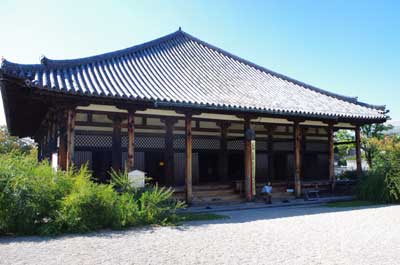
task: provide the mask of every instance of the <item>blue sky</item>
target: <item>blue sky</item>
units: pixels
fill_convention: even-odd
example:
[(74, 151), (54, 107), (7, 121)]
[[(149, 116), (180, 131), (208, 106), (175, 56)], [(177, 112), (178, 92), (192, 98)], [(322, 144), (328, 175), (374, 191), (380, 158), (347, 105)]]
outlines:
[[(1, 16), (0, 39), (0, 55), (11, 61), (22, 63), (38, 63), (41, 54), (53, 59), (73, 58), (93, 55), (127, 47), (157, 38), (177, 30), (179, 26), (185, 31), (203, 40), (270, 69), (324, 89), (349, 96), (358, 96), (359, 100), (374, 104), (386, 104), (393, 120), (400, 120), (399, 87), (395, 81), (400, 75), (400, 1), (299, 1), (147, 1), (14, 1), (2, 0), (0, 4)], [(0, 123), (5, 124), (4, 117), (0, 117)]]

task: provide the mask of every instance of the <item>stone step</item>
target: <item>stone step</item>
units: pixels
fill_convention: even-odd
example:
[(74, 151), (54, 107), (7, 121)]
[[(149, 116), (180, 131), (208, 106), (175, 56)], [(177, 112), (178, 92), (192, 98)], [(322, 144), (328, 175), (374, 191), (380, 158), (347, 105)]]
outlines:
[[(193, 191), (193, 196), (203, 197), (207, 197), (214, 196), (212, 197), (224, 196), (235, 195), (239, 195), (232, 189), (226, 189), (224, 190), (211, 190), (197, 191)], [(173, 194), (176, 196), (180, 196), (184, 197), (185, 193), (183, 192), (177, 192)]]
[(245, 200), (240, 195), (236, 194), (231, 194), (233, 195), (215, 196), (194, 196), (193, 201), (195, 203), (218, 203), (235, 202), (239, 202)]
[[(211, 184), (209, 185), (193, 185), (192, 188), (193, 192), (196, 191), (202, 191), (219, 190), (226, 190), (230, 189), (231, 190), (233, 189), (233, 185), (227, 184)], [(176, 193), (183, 192), (184, 192), (184, 186), (178, 186), (180, 187), (175, 187), (173, 188)]]

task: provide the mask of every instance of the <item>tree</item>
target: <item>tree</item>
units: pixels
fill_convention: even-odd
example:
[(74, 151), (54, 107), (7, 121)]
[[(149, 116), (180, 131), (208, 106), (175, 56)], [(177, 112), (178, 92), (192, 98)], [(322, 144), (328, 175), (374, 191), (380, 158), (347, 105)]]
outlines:
[(393, 128), (393, 126), (389, 124), (390, 125), (382, 124), (368, 124), (370, 125), (365, 125), (361, 127), (361, 136), (362, 134), (361, 143), (361, 148), (363, 151), (365, 155), (365, 157), (370, 168), (372, 168), (373, 164), (373, 160), (379, 150), (377, 148), (373, 141), (369, 140), (372, 139), (383, 140), (385, 135), (385, 132)]
[(4, 126), (0, 126), (0, 154), (8, 153), (13, 152), (20, 152), (24, 154), (28, 154), (35, 147), (33, 142), (31, 139), (27, 138), (20, 138), (13, 136), (10, 135), (6, 127)]
[(348, 154), (349, 150), (351, 150), (354, 146), (355, 145), (351, 143), (354, 141), (354, 135), (353, 135), (348, 131), (350, 130), (339, 130), (335, 133), (334, 138), (336, 139), (334, 139), (337, 144), (335, 148), (335, 152), (336, 152), (339, 158), (339, 165), (346, 165), (346, 161), (345, 158)]

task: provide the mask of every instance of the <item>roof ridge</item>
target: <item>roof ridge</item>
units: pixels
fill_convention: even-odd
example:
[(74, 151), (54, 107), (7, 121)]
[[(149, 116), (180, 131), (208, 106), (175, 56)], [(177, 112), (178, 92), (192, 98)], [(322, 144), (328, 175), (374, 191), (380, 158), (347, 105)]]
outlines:
[(386, 107), (385, 105), (373, 105), (358, 101), (358, 97), (350, 97), (328, 91), (287, 76), (271, 70), (265, 67), (261, 66), (243, 58), (233, 54), (225, 50), (215, 46), (209, 43), (199, 39), (183, 31), (181, 31), (183, 35), (201, 44), (205, 45), (205, 46), (223, 54), (232, 58), (233, 59), (243, 63), (256, 69), (270, 74), (275, 76), (279, 78), (293, 83), (309, 89), (322, 94), (342, 100), (355, 104), (384, 111)]
[(50, 59), (43, 55), (40, 60), (40, 64), (22, 64), (11, 62), (3, 58), (0, 68), (9, 67), (7, 66), (23, 68), (54, 66), (53, 67), (73, 66), (104, 60), (132, 53), (156, 45), (160, 43), (171, 39), (180, 35), (183, 33), (181, 29), (179, 29), (174, 32), (158, 38), (154, 39), (150, 41), (139, 44), (129, 47), (110, 52), (108, 52), (91, 56), (79, 58), (69, 59)]

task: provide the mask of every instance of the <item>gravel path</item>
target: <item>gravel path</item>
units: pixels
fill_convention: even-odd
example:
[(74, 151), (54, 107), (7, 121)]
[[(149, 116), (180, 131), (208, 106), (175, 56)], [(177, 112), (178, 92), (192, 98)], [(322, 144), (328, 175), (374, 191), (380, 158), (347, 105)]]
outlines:
[(386, 207), (371, 207), (355, 209), (315, 207), (280, 208), (227, 212), (222, 214), (230, 215), (232, 219), (203, 222), (194, 222), (178, 227), (164, 227), (141, 229), (132, 229), (128, 231), (118, 232), (109, 231), (81, 236), (67, 236), (50, 239), (35, 237), (0, 238), (0, 264), (170, 264), (336, 264), (400, 264), (400, 206), (388, 206)]

